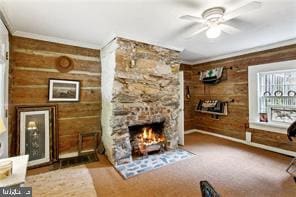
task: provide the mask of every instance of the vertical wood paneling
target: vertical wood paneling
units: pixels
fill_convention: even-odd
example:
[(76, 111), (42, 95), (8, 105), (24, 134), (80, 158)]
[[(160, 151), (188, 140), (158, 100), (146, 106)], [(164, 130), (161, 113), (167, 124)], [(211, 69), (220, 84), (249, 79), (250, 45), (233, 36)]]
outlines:
[[(9, 131), (10, 153), (12, 156), (15, 152), (15, 147), (16, 143), (14, 135), (16, 131), (16, 118), (15, 105), (33, 105), (48, 104), (48, 78), (75, 80), (81, 80), (81, 93), (80, 102), (71, 103), (65, 102), (58, 103), (59, 146), (60, 153), (77, 151), (78, 137), (78, 133), (82, 131), (100, 131), (100, 110), (101, 112), (100, 75), (101, 71), (99, 50), (95, 50), (60, 44), (12, 36), (10, 39), (11, 52), (10, 63), (10, 85), (9, 94), (10, 98), (9, 113)], [(67, 73), (60, 73), (55, 67), (56, 58), (62, 55), (66, 55), (72, 58), (74, 63), (74, 69)]]
[[(245, 125), (248, 124), (248, 66), (252, 65), (292, 60), (296, 59), (296, 44), (288, 46), (260, 52), (253, 53), (226, 59), (194, 65), (183, 65), (185, 82), (184, 87), (189, 86), (191, 93), (191, 100), (185, 100), (185, 129), (200, 129), (216, 133), (241, 139), (244, 139), (246, 130)], [(220, 99), (218, 100), (226, 101), (234, 99), (234, 102), (229, 104), (229, 115), (225, 117), (220, 116), (220, 120), (213, 120), (209, 114), (202, 114), (194, 111), (194, 107), (199, 99)], [(288, 150), (292, 150), (296, 151), (296, 144), (289, 142), (285, 134), (274, 133), (266, 131), (256, 130), (249, 130), (253, 133), (252, 140), (255, 142), (266, 145), (277, 147)], [(230, 69), (225, 70), (224, 74), (227, 79), (216, 85), (204, 85), (199, 80), (199, 72), (202, 71), (219, 66), (223, 66)]]

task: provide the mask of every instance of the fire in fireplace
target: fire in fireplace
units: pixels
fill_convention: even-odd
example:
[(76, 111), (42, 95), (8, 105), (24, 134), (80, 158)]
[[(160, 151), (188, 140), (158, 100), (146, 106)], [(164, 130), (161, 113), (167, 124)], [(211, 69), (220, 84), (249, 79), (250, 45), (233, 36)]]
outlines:
[(161, 123), (155, 123), (143, 125), (139, 125), (131, 126), (129, 127), (131, 146), (132, 144), (132, 153), (135, 155), (147, 155), (150, 153), (157, 152), (161, 151), (161, 152), (165, 150), (165, 140), (166, 142), (165, 136), (163, 133), (163, 122), (159, 122)]

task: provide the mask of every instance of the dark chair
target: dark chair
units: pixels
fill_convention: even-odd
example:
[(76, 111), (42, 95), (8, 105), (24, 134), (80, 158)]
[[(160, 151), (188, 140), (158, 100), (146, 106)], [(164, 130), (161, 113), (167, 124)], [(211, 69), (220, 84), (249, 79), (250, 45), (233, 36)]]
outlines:
[(289, 140), (292, 141), (293, 141), (293, 137), (296, 137), (296, 121), (292, 123), (287, 130), (287, 135)]
[(202, 197), (220, 197), (220, 196), (210, 184), (209, 182), (205, 181), (200, 181), (200, 187), (202, 195)]
[[(294, 158), (291, 162), (286, 170), (290, 175), (294, 177), (295, 183), (296, 181), (296, 158)], [(293, 138), (296, 137), (296, 121), (292, 123), (287, 130), (287, 135), (289, 140), (292, 141), (293, 141)]]

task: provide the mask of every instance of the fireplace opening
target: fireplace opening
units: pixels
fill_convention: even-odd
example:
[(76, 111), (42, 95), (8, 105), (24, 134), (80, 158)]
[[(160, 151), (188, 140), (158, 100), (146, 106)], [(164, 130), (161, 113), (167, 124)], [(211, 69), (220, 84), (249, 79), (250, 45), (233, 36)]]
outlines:
[(132, 148), (132, 154), (135, 156), (147, 155), (153, 153), (160, 152), (164, 151), (166, 147), (165, 145), (166, 140), (165, 136), (163, 132), (164, 124), (164, 122), (158, 122), (160, 123), (156, 123), (140, 125), (129, 126), (130, 137), (130, 141)]

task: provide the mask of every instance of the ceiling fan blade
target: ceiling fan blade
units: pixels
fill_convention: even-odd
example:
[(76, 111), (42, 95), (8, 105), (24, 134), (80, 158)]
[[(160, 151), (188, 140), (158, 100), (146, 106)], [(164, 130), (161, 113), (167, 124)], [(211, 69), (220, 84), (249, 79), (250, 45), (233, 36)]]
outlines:
[(230, 34), (235, 34), (239, 32), (240, 32), (240, 30), (232, 26), (225, 24), (220, 24), (219, 26), (223, 32)]
[(204, 21), (204, 19), (200, 17), (197, 17), (189, 15), (182, 15), (184, 16), (180, 16), (179, 18), (185, 20), (193, 21), (194, 22), (203, 23)]
[(208, 29), (208, 26), (204, 26), (206, 27), (203, 27), (193, 33), (189, 36), (186, 37), (186, 39), (190, 39), (200, 33)]
[(225, 16), (223, 17), (225, 22), (226, 21), (227, 21), (232, 19), (240, 15), (242, 15), (260, 8), (262, 5), (262, 3), (257, 1), (253, 1), (243, 6), (229, 12), (226, 12)]

